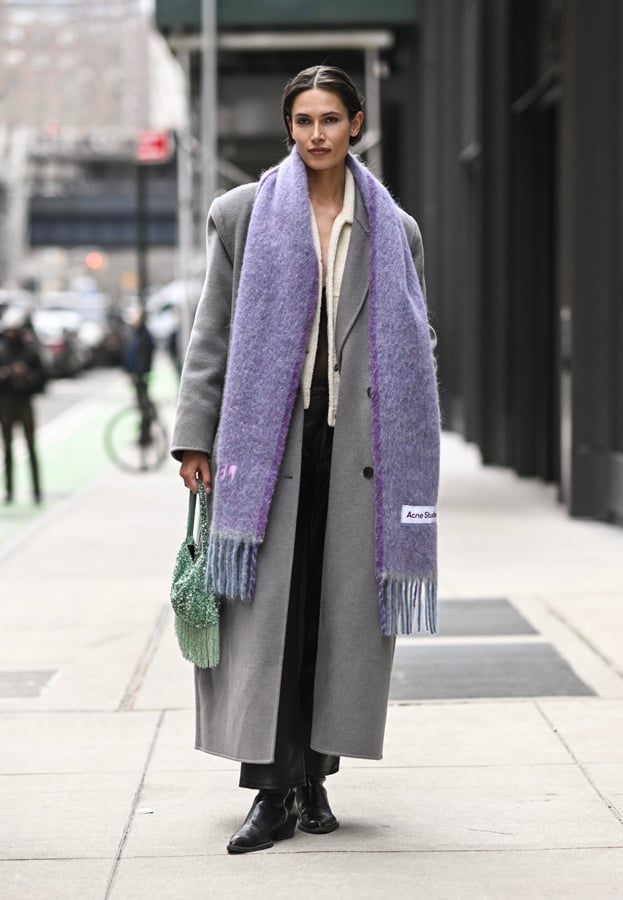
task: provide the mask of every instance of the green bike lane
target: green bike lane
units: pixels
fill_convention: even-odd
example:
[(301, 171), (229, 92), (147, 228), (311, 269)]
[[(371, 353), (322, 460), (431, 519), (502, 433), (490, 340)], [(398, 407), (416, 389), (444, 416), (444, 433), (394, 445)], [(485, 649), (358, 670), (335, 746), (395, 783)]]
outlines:
[[(37, 445), (44, 502), (37, 506), (32, 499), (29, 463), (19, 427), (14, 444), (14, 478), (16, 496), (13, 504), (0, 506), (0, 556), (5, 554), (14, 543), (26, 538), (31, 531), (54, 517), (56, 512), (114, 467), (105, 449), (104, 434), (108, 422), (119, 409), (132, 404), (134, 393), (128, 377), (120, 371), (113, 371), (106, 377), (94, 379), (92, 391), (88, 373), (84, 375), (85, 394), (73, 404), (37, 429)], [(167, 358), (158, 358), (150, 384), (150, 391), (167, 426), (173, 412), (177, 390), (177, 374)], [(0, 467), (0, 478), (4, 487), (4, 469)], [(36, 404), (45, 404), (46, 398), (37, 398)], [(59, 390), (53, 381), (48, 391)]]

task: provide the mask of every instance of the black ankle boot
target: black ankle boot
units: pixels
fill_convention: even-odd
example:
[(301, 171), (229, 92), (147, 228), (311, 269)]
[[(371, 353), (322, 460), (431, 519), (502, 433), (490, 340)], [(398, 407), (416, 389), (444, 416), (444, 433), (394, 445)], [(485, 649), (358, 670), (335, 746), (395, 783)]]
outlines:
[(273, 842), (288, 839), (293, 837), (297, 819), (294, 809), (294, 790), (285, 793), (276, 791), (260, 790), (242, 826), (232, 837), (227, 847), (227, 851), (232, 854), (243, 853), (265, 849), (272, 846)]
[(324, 834), (332, 832), (339, 827), (339, 823), (333, 814), (329, 805), (327, 794), (324, 784), (325, 777), (309, 777), (305, 785), (296, 788), (296, 797), (299, 819), (298, 828), (306, 833), (317, 834)]

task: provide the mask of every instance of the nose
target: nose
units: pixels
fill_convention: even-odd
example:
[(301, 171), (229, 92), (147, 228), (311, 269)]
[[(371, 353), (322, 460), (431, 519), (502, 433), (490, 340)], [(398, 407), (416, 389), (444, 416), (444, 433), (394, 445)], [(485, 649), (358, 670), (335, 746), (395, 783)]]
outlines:
[(325, 139), (321, 129), (321, 123), (317, 122), (314, 125), (312, 136), (312, 142), (317, 143)]

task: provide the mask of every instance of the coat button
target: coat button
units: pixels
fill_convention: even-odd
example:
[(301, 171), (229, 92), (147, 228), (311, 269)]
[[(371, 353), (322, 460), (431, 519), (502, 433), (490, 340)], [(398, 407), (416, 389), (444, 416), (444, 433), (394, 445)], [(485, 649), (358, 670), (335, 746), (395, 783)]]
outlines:
[(363, 474), (366, 479), (370, 479), (373, 477), (374, 473), (374, 469), (370, 466), (366, 466), (363, 470)]
[(371, 387), (368, 387), (367, 390), (367, 395), (370, 399), (371, 397)]
[(336, 362), (333, 367), (334, 372), (339, 372), (339, 366)]

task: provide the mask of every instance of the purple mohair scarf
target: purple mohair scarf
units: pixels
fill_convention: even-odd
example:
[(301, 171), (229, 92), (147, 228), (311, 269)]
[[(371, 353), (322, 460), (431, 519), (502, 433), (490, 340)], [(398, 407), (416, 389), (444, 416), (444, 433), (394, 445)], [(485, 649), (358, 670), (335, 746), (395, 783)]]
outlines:
[[(284, 161), (263, 175), (257, 190), (245, 248), (220, 419), (217, 472), (213, 474), (213, 511), (208, 557), (208, 579), (215, 591), (228, 599), (253, 600), (258, 552), (264, 539), (271, 502), (283, 455), (317, 301), (319, 265), (313, 240), (306, 168), (295, 147)], [(436, 630), (436, 505), (439, 469), (439, 412), (436, 378), (425, 303), (398, 209), (386, 189), (354, 155), (346, 157), (368, 213), (370, 238), (368, 306), (375, 506), (376, 569), (382, 634), (387, 635)]]

